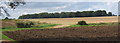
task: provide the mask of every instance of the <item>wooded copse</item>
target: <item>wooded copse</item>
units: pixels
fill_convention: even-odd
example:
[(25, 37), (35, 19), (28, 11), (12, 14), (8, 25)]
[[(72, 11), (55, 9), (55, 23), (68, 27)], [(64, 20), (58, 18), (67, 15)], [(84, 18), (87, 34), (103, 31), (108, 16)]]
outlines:
[(51, 13), (45, 12), (41, 13), (29, 14), (20, 16), (19, 19), (29, 19), (42, 18), (67, 18), (80, 17), (91, 17), (104, 16), (111, 16), (115, 15), (111, 13), (113, 12), (107, 12), (104, 10), (99, 10), (95, 11), (83, 11), (69, 12), (65, 12), (57, 13), (59, 12)]

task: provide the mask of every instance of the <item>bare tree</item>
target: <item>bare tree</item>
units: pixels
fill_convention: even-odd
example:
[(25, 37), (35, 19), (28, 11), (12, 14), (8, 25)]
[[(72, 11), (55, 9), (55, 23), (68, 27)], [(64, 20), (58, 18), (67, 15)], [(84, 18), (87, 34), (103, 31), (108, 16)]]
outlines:
[(2, 10), (4, 11), (7, 16), (11, 16), (10, 15), (4, 7), (0, 7), (0, 16), (4, 16), (4, 13), (3, 15)]
[[(7, 0), (6, 2), (5, 0), (5, 5), (8, 5), (6, 7), (7, 7), (14, 10), (15, 9), (20, 5), (23, 5), (27, 3), (23, 0)], [(10, 16), (10, 15), (6, 9), (5, 8), (5, 6), (0, 6), (0, 16), (5, 16), (5, 15), (6, 14), (6, 16), (9, 16)], [(6, 13), (4, 15), (3, 13), (2, 12)], [(1, 1), (2, 1), (3, 0), (1, 0)], [(0, 5), (1, 5), (1, 4), (0, 3)]]
[(11, 2), (8, 2), (8, 6), (13, 9), (15, 9), (17, 6), (27, 4), (23, 1), (25, 0), (8, 0)]

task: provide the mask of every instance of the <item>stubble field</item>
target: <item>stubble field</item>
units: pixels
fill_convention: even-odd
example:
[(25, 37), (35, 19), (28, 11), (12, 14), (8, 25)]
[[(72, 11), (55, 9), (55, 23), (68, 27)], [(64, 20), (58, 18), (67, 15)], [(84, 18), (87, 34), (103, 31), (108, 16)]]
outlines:
[(70, 25), (76, 24), (78, 21), (82, 21), (83, 20), (87, 22), (88, 23), (102, 23), (100, 22), (104, 23), (113, 22), (118, 22), (118, 17), (116, 16), (110, 16), (106, 17), (87, 17), (73, 18), (47, 18), (41, 19), (43, 18), (39, 19), (21, 19), (24, 20), (32, 21), (39, 22), (44, 22), (48, 23), (57, 24)]

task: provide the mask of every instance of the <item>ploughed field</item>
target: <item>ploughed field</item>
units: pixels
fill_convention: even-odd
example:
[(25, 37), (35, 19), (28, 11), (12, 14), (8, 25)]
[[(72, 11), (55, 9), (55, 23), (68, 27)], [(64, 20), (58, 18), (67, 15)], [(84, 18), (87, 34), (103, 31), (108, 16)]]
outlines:
[(48, 18), (34, 19), (22, 19), (20, 20), (25, 20), (39, 22), (44, 22), (48, 23), (57, 24), (70, 25), (76, 24), (78, 21), (82, 21), (83, 20), (87, 22), (88, 23), (102, 23), (100, 22), (104, 23), (113, 22), (118, 22), (118, 17), (116, 16), (108, 16), (104, 17), (85, 17), (71, 18)]
[(25, 30), (11, 31), (4, 31), (3, 34), (6, 35), (11, 38), (18, 41), (113, 41), (117, 40), (118, 30), (118, 26), (116, 25), (112, 25), (114, 26), (85, 26), (70, 28), (63, 28), (49, 29), (39, 29)]

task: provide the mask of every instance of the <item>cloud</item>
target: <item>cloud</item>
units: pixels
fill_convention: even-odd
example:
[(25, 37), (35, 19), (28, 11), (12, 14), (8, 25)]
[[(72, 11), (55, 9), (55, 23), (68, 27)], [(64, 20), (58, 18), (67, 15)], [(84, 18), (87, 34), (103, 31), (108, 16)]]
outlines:
[(117, 15), (118, 14), (118, 10), (117, 3), (115, 2), (100, 2), (100, 5), (99, 3), (97, 4), (98, 3), (94, 4), (96, 3), (91, 4), (93, 5), (89, 4), (91, 6), (86, 7), (85, 5), (83, 8), (84, 9), (79, 9), (79, 11), (87, 11), (94, 10), (92, 11), (99, 10), (106, 10), (108, 12), (112, 12), (112, 13)]
[(93, 10), (90, 8), (88, 8), (88, 10)]
[(9, 10), (9, 14), (10, 13), (12, 17), (16, 17), (17, 19), (17, 17), (22, 15), (23, 14), (24, 14), (31, 13), (29, 14), (34, 13), (47, 12), (64, 12), (62, 11), (69, 12), (73, 11), (71, 12), (80, 11), (94, 10), (98, 10), (102, 9), (100, 10), (105, 10), (113, 12), (115, 14), (117, 14), (117, 2), (31, 2), (27, 3), (27, 4), (23, 6), (19, 6), (18, 8), (13, 11)]
[(68, 7), (66, 6), (60, 6), (56, 7), (52, 7), (52, 9), (62, 9)]
[(103, 0), (105, 1), (101, 0), (51, 0), (53, 1), (49, 0), (34, 0), (36, 1), (32, 0), (25, 0), (28, 2), (118, 2), (120, 0)]

